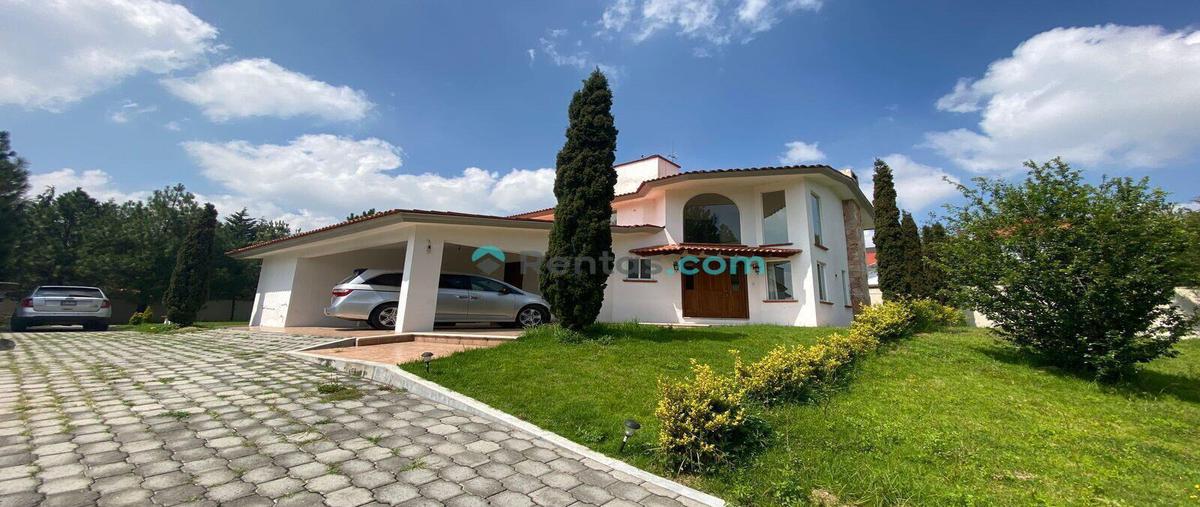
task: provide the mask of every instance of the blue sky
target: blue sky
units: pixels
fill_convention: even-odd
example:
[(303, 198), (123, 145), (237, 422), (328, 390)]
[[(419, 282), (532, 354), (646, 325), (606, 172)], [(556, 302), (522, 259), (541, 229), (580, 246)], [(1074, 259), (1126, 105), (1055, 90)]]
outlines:
[(91, 0), (65, 3), (0, 0), (0, 26), (11, 27), (0, 34), (0, 88), (0, 129), (11, 130), (15, 149), (31, 162), (35, 186), (82, 187), (103, 198), (134, 198), (178, 181), (228, 212), (241, 208), (309, 228), (337, 221), (351, 211), (404, 207), (508, 214), (550, 205), (553, 160), (562, 143), (569, 97), (590, 68), (602, 67), (614, 81), (619, 161), (654, 153), (674, 153), (685, 170), (805, 163), (852, 167), (868, 182), (873, 158), (886, 157), (898, 174), (901, 203), (922, 218), (955, 195), (942, 178), (1014, 177), (1022, 160), (1062, 154), (1095, 180), (1104, 175), (1148, 176), (1182, 202), (1200, 196), (1196, 165), (1200, 150), (1200, 4), (1193, 2), (871, 2), (848, 0), (606, 0), (595, 2), (161, 2), (153, 0)]

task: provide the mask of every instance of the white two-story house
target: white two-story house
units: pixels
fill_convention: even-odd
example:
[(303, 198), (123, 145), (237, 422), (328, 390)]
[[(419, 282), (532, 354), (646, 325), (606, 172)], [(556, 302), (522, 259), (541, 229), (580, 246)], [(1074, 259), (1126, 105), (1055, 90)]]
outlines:
[[(656, 155), (615, 166), (618, 178), (611, 225), (617, 268), (609, 275), (600, 321), (621, 322), (724, 324), (763, 323), (805, 326), (849, 324), (857, 307), (869, 304), (863, 230), (873, 228), (873, 210), (853, 173), (821, 165), (685, 171), (675, 162)], [(321, 312), (329, 300), (329, 289), (355, 268), (393, 269), (403, 273), (403, 283), (397, 295), (397, 332), (432, 330), (440, 273), (483, 273), (530, 292), (539, 292), (537, 267), (546, 248), (555, 210), (551, 208), (507, 217), (417, 210), (393, 210), (233, 251), (233, 256), (264, 261), (251, 324), (272, 327), (336, 324)], [(476, 264), (471, 253), (484, 246), (504, 251), (504, 264)]]

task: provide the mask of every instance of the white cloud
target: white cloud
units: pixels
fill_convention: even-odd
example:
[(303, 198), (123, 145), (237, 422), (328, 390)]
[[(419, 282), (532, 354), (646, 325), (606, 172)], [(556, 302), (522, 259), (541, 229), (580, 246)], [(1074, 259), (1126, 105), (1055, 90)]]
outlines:
[(246, 206), (256, 213), (271, 217), (280, 217), (313, 226), (326, 225), (350, 213), (373, 207), (378, 209), (407, 208), (505, 214), (553, 205), (553, 169), (522, 170), (515, 169), (503, 174), (474, 167), (466, 168), (458, 175), (399, 173), (403, 156), (402, 149), (385, 141), (373, 138), (358, 140), (331, 135), (304, 135), (284, 145), (265, 144), (257, 145), (240, 140), (223, 143), (185, 142), (183, 147), (202, 169), (204, 176), (221, 185), (229, 194), (221, 197), (232, 206)]
[[(623, 70), (615, 66), (595, 61), (587, 51), (579, 50), (572, 52), (563, 52), (558, 49), (558, 40), (568, 32), (564, 29), (548, 30), (548, 37), (538, 38), (543, 54), (556, 66), (567, 66), (589, 71), (594, 68), (599, 68), (605, 75), (612, 86), (616, 86), (623, 76)], [(582, 46), (581, 41), (576, 41), (576, 47)], [(531, 64), (533, 61), (533, 53), (530, 49)]]
[(981, 79), (961, 79), (950, 93), (940, 98), (935, 106), (942, 111), (981, 114), (978, 129), (960, 129), (926, 134), (927, 145), (966, 169), (977, 172), (1021, 170), (1020, 161), (1031, 159), (1041, 161), (1060, 155), (1067, 161), (1085, 166), (1159, 167), (1193, 154), (1200, 141), (1196, 120), (1200, 113), (1200, 30), (1169, 32), (1158, 26), (1135, 27), (1107, 25), (1081, 28), (1057, 28), (1036, 35), (1019, 45), (1010, 57), (992, 62)]
[(164, 128), (170, 131), (178, 131), (182, 130), (181, 124), (177, 121), (170, 121), (164, 124)]
[(140, 72), (165, 73), (194, 64), (212, 49), (217, 30), (192, 14), (185, 7), (157, 0), (51, 0), (11, 1), (0, 2), (0, 62), (0, 103), (56, 111)]
[(206, 117), (219, 122), (237, 118), (268, 116), (284, 118), (307, 115), (335, 121), (353, 121), (363, 119), (373, 106), (364, 92), (345, 86), (335, 86), (284, 68), (265, 58), (239, 60), (212, 68), (186, 79), (180, 78), (164, 79), (163, 83), (169, 91), (180, 98), (201, 108)]
[(779, 163), (787, 165), (794, 165), (820, 161), (825, 159), (825, 155), (818, 147), (818, 143), (806, 143), (798, 140), (784, 144), (788, 150), (779, 157)]
[(152, 105), (148, 106), (143, 106), (135, 102), (127, 100), (116, 110), (111, 113), (109, 117), (111, 122), (118, 123), (126, 123), (133, 117), (143, 114), (156, 111), (157, 107)]
[[(906, 155), (894, 153), (880, 158), (892, 169), (894, 185), (896, 189), (898, 206), (915, 214), (958, 194), (956, 186), (961, 181), (941, 168), (925, 165), (914, 161)], [(863, 193), (869, 198), (873, 198), (872, 173), (860, 175)]]
[(94, 198), (101, 201), (115, 200), (119, 202), (130, 200), (142, 199), (148, 196), (149, 192), (136, 192), (128, 193), (120, 191), (113, 183), (111, 176), (103, 170), (93, 169), (80, 172), (70, 168), (66, 168), (55, 171), (31, 174), (29, 178), (29, 189), (26, 194), (31, 197), (43, 193), (48, 187), (53, 187), (58, 194), (81, 188)]
[(744, 42), (751, 40), (754, 34), (770, 30), (785, 16), (800, 10), (817, 12), (822, 6), (822, 0), (615, 0), (605, 9), (600, 20), (601, 34), (628, 31), (634, 42), (641, 42), (664, 30), (672, 30), (686, 37), (699, 39), (718, 46), (737, 40)]

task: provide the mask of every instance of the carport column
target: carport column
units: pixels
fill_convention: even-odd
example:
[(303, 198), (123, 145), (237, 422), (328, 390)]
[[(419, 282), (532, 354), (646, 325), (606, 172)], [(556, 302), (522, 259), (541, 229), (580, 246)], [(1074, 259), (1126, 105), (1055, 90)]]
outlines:
[(442, 239), (432, 237), (430, 229), (414, 226), (407, 242), (402, 285), (399, 296), (396, 329), (397, 333), (406, 332), (429, 331), (433, 329), (444, 243)]

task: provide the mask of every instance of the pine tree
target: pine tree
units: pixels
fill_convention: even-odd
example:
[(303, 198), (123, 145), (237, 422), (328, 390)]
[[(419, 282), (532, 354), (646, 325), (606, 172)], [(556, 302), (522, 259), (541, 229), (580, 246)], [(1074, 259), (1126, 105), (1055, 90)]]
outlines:
[(606, 282), (613, 260), (610, 220), (616, 173), (613, 167), (618, 132), (611, 113), (612, 95), (605, 76), (597, 69), (585, 80), (581, 89), (574, 94), (568, 112), (569, 124), (566, 131), (566, 142), (557, 156), (554, 191), (557, 202), (554, 222), (550, 233), (547, 261), (543, 264), (540, 283), (543, 293), (561, 324), (568, 329), (577, 330), (594, 323), (602, 305)]
[(900, 227), (900, 214), (896, 202), (896, 193), (891, 169), (883, 160), (875, 159), (873, 181), (874, 187), (873, 204), (875, 212), (875, 227), (873, 241), (876, 248), (877, 269), (879, 285), (885, 300), (896, 299), (902, 295), (904, 258)]
[(28, 188), (28, 172), (26, 168), (26, 162), (11, 150), (8, 132), (0, 131), (0, 281), (5, 281), (9, 277), (15, 274), (11, 268), (14, 264), (12, 257), (20, 233), (25, 203), (24, 195)]
[(197, 311), (203, 306), (207, 299), (212, 271), (213, 249), (217, 224), (217, 212), (213, 204), (207, 204), (190, 228), (178, 252), (175, 267), (164, 300), (168, 321), (184, 326), (194, 323)]
[(944, 304), (948, 302), (951, 296), (948, 282), (939, 257), (939, 245), (943, 244), (947, 236), (944, 226), (939, 221), (929, 225), (923, 226), (921, 240), (925, 263), (926, 280), (925, 284), (929, 291), (928, 296)]
[(930, 292), (926, 284), (927, 278), (927, 271), (925, 265), (925, 260), (922, 252), (921, 241), (915, 221), (910, 213), (903, 211), (901, 222), (901, 242), (902, 264), (903, 268), (900, 275), (901, 283), (900, 297), (907, 298), (920, 298), (929, 297)]

